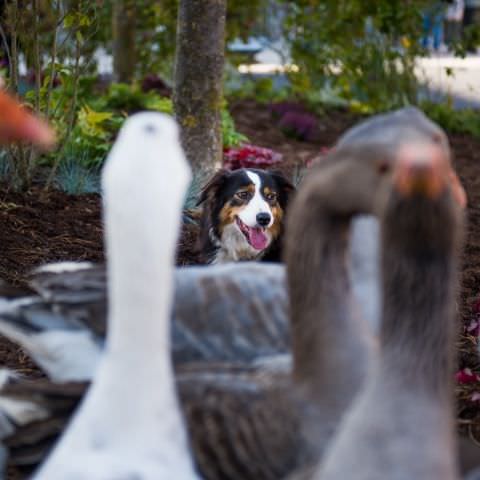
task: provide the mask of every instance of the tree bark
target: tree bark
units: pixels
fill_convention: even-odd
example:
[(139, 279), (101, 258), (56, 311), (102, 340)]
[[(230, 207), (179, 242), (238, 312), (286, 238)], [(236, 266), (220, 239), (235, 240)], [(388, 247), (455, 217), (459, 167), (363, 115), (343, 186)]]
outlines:
[(136, 21), (136, 15), (135, 0), (115, 0), (113, 4), (113, 57), (114, 77), (116, 82), (130, 83), (133, 79), (136, 61), (135, 41)]
[(174, 105), (176, 116), (180, 126), (182, 144), (188, 159), (196, 173), (208, 174), (221, 164), (222, 152), (221, 117), (221, 108), (223, 96), (223, 76), (225, 41), (226, 0), (180, 0), (177, 28), (177, 43), (175, 63), (175, 78)]

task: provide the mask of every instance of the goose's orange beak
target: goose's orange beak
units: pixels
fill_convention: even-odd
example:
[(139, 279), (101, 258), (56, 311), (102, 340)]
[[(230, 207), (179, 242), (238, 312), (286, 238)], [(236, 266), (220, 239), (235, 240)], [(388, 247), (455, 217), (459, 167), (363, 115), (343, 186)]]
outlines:
[(453, 195), (455, 199), (463, 209), (467, 206), (467, 196), (465, 190), (462, 185), (459, 178), (456, 173), (452, 167), (450, 167), (449, 176)]
[(11, 142), (26, 141), (31, 142), (42, 148), (47, 149), (51, 148), (55, 143), (55, 135), (53, 131), (47, 123), (26, 110), (19, 102), (3, 90), (0, 90), (0, 143), (5, 144)]
[(425, 144), (407, 145), (400, 151), (395, 173), (394, 182), (399, 193), (406, 197), (417, 194), (424, 195), (429, 198), (433, 199), (438, 198), (443, 191), (449, 186), (456, 201), (463, 209), (466, 205), (466, 195), (458, 177), (449, 162), (443, 151), (436, 145)]

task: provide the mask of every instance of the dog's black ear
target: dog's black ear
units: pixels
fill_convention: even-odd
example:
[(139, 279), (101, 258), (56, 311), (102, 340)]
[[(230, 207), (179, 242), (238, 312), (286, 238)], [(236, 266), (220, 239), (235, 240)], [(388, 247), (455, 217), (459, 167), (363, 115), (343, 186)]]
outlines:
[(285, 177), (283, 173), (277, 170), (273, 170), (269, 172), (282, 191), (288, 196), (294, 192), (296, 191), (296, 189), (294, 185)]
[(279, 188), (280, 193), (279, 202), (283, 209), (287, 207), (292, 195), (296, 190), (295, 186), (286, 178), (282, 172), (274, 170), (269, 172), (274, 180), (277, 184)]
[(199, 197), (196, 204), (198, 206), (205, 202), (209, 198), (214, 197), (219, 190), (223, 187), (226, 181), (230, 175), (230, 171), (225, 169), (219, 169), (213, 176), (205, 185), (202, 189)]

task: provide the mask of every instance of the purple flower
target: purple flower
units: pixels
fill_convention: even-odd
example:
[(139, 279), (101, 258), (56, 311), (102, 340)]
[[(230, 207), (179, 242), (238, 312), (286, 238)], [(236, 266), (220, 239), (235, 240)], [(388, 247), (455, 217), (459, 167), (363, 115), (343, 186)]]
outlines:
[(314, 140), (317, 133), (317, 129), (318, 123), (317, 119), (314, 115), (306, 113), (300, 113), (291, 111), (285, 114), (279, 121), (279, 127), (285, 134), (301, 140), (310, 141)]

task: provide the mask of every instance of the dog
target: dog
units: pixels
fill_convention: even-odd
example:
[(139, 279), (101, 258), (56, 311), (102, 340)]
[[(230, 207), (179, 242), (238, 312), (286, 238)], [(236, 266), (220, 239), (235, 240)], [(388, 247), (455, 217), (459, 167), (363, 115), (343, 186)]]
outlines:
[(201, 259), (204, 263), (216, 264), (234, 261), (258, 260), (276, 262), (280, 262), (285, 213), (290, 197), (296, 188), (280, 173), (254, 169), (242, 169), (231, 171), (222, 169), (217, 172), (201, 191), (197, 206), (204, 205), (200, 220), (200, 233), (197, 245)]

